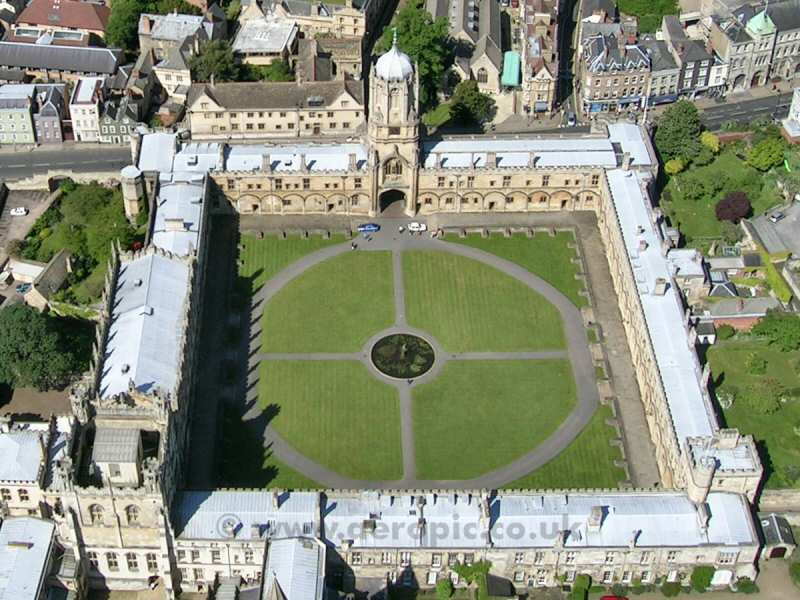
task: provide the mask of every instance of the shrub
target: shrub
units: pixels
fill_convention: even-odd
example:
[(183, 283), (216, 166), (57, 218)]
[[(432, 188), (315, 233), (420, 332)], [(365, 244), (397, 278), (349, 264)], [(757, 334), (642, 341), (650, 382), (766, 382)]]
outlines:
[(748, 373), (754, 375), (762, 375), (766, 373), (767, 367), (767, 361), (761, 356), (754, 352), (750, 352), (746, 358), (745, 365)]
[(436, 595), (439, 600), (447, 600), (453, 595), (454, 589), (452, 582), (448, 577), (439, 581), (436, 586)]
[(697, 566), (692, 571), (690, 579), (692, 588), (696, 591), (701, 592), (705, 592), (710, 587), (715, 571), (714, 567), (708, 566)]
[(783, 352), (789, 352), (800, 348), (800, 317), (794, 314), (780, 311), (770, 310), (752, 329), (752, 333), (767, 340), (770, 345), (775, 345)]
[(666, 597), (674, 597), (680, 594), (681, 590), (681, 586), (679, 582), (666, 582), (661, 585), (660, 590), (662, 594)]
[(748, 406), (753, 411), (758, 414), (764, 415), (776, 413), (782, 407), (781, 398), (784, 392), (783, 387), (777, 380), (770, 378), (763, 378), (758, 384), (748, 388), (742, 395), (742, 399)]
[(720, 148), (720, 141), (718, 136), (708, 131), (704, 131), (700, 136), (700, 141), (701, 145), (709, 150), (715, 154), (719, 152)]
[(753, 146), (748, 153), (747, 158), (747, 163), (751, 166), (761, 171), (766, 171), (783, 163), (785, 146), (782, 139), (773, 137), (769, 137), (762, 140)]
[(677, 174), (684, 170), (685, 166), (684, 161), (680, 158), (676, 158), (669, 160), (665, 163), (664, 168), (665, 171), (668, 175), (672, 176)]
[(726, 340), (730, 339), (735, 336), (736, 331), (732, 325), (724, 324), (719, 326), (716, 330), (717, 337), (721, 340)]
[(723, 242), (728, 245), (733, 245), (742, 240), (743, 238), (743, 232), (739, 226), (729, 221), (721, 221), (721, 237)]
[(758, 593), (759, 589), (757, 585), (750, 579), (746, 577), (740, 577), (736, 582), (735, 586), (735, 590), (737, 593), (750, 594)]
[(692, 163), (697, 166), (704, 166), (708, 165), (713, 162), (715, 156), (714, 152), (705, 146), (701, 146), (700, 150), (693, 160)]
[(731, 192), (715, 205), (715, 212), (716, 216), (719, 221), (728, 221), (736, 223), (742, 218), (746, 217), (751, 214), (752, 208), (749, 200), (747, 196), (744, 192)]

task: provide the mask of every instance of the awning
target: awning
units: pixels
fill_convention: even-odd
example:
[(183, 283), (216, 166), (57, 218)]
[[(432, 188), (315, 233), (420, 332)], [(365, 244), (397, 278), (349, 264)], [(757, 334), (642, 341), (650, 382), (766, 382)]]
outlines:
[(514, 51), (506, 51), (504, 55), (503, 69), (501, 79), (502, 86), (507, 87), (519, 87), (520, 83), (520, 56), (518, 52)]

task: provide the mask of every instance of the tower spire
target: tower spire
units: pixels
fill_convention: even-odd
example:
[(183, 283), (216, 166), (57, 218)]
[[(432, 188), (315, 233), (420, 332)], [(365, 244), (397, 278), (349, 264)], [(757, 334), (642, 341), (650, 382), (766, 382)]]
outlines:
[(393, 47), (395, 47), (396, 49), (397, 43), (397, 26), (393, 27)]

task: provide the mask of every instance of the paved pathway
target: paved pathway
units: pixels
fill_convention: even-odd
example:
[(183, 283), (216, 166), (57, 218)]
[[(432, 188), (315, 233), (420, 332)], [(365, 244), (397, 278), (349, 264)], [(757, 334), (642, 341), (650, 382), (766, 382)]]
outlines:
[[(345, 477), (311, 460), (296, 450), (268, 423), (264, 423), (264, 442), (278, 459), (324, 486), (334, 488), (447, 488), (451, 487), (496, 488), (524, 476), (552, 459), (571, 443), (591, 419), (599, 403), (594, 368), (580, 311), (567, 298), (549, 284), (518, 265), (477, 249), (427, 237), (396, 233), (390, 225), (367, 241), (359, 241), (359, 251), (391, 250), (393, 259), (395, 319), (393, 326), (372, 336), (360, 353), (260, 353), (260, 322), (266, 303), (288, 283), (307, 269), (325, 260), (351, 250), (349, 242), (329, 247), (305, 256), (273, 277), (254, 295), (251, 316), (251, 341), (246, 400), (248, 404), (245, 420), (264, 421), (257, 403), (258, 363), (263, 360), (359, 360), (375, 376), (398, 390), (400, 414), (403, 463), (403, 479), (388, 481), (359, 480)], [(434, 378), (449, 360), (481, 360), (548, 359), (569, 358), (575, 380), (578, 398), (576, 407), (554, 433), (536, 448), (501, 468), (470, 480), (421, 480), (416, 477), (414, 445), (412, 388)], [(433, 336), (407, 325), (405, 314), (405, 294), (402, 270), (402, 253), (404, 249), (446, 251), (482, 262), (514, 277), (553, 304), (560, 313), (564, 325), (567, 351), (447, 353)], [(377, 339), (396, 332), (406, 332), (422, 336), (432, 345), (436, 358), (430, 371), (411, 382), (389, 378), (377, 371), (370, 359), (370, 349)]]

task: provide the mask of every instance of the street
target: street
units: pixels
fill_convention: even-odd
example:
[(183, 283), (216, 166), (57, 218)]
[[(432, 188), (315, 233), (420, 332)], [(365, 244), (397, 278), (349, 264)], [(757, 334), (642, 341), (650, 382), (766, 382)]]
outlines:
[(49, 147), (40, 147), (33, 150), (28, 150), (13, 152), (10, 148), (0, 152), (0, 179), (11, 180), (26, 178), (36, 173), (40, 173), (52, 170), (72, 170), (78, 172), (103, 171), (115, 171), (131, 163), (131, 151), (129, 146), (109, 146), (92, 145), (84, 148), (74, 144), (64, 144), (63, 146)]
[(719, 129), (727, 122), (747, 123), (764, 116), (776, 116), (783, 119), (788, 113), (788, 109), (791, 99), (792, 93), (784, 93), (779, 96), (775, 95), (736, 102), (715, 105), (701, 108), (701, 118), (706, 127), (711, 130)]

